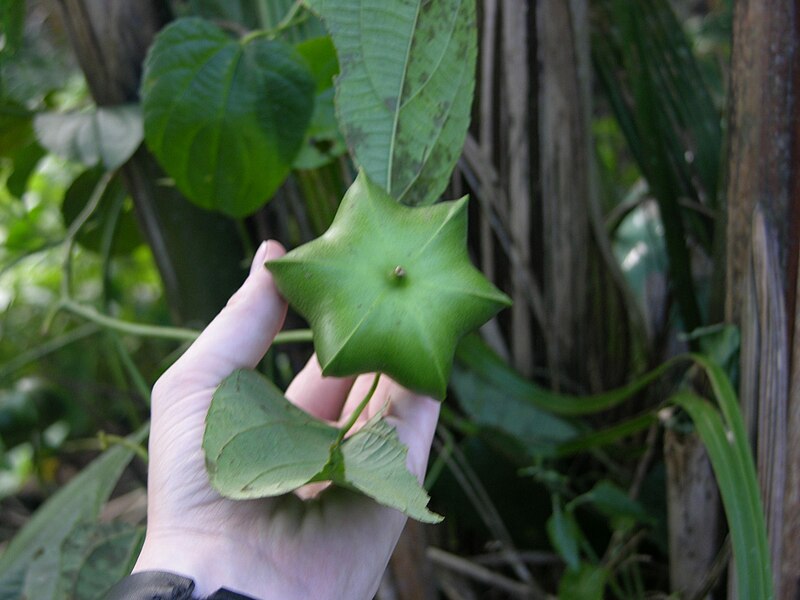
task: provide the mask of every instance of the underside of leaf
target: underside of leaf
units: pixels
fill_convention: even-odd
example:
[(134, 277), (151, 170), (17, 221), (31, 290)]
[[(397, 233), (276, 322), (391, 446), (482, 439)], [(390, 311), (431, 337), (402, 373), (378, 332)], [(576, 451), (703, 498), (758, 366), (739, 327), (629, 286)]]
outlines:
[(223, 495), (235, 499), (271, 497), (291, 492), (311, 482), (329, 480), (338, 485), (359, 491), (381, 504), (401, 511), (412, 518), (427, 522), (438, 522), (442, 518), (426, 509), (429, 497), (406, 467), (407, 450), (400, 441), (394, 429), (381, 420), (374, 420), (343, 442), (339, 441), (339, 430), (312, 417), (289, 402), (269, 380), (253, 371), (239, 370), (225, 379), (214, 394), (208, 414), (203, 444), (211, 484)]
[(306, 0), (307, 5), (322, 16), (332, 36), (338, 53), (341, 71), (336, 83), (338, 116), (351, 152), (357, 162), (375, 182), (403, 204), (416, 206), (434, 203), (444, 190), (464, 142), (470, 118), (477, 47), (474, 0), (413, 0), (405, 2), (387, 2), (383, 0)]

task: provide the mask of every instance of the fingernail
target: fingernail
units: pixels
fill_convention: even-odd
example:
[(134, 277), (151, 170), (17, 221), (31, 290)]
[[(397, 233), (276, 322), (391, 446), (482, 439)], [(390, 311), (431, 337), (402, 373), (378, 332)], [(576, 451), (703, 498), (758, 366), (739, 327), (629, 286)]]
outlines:
[(265, 241), (260, 244), (260, 245), (255, 254), (251, 265), (250, 274), (255, 273), (258, 269), (262, 269), (264, 266), (264, 262), (266, 261), (268, 249), (268, 243)]

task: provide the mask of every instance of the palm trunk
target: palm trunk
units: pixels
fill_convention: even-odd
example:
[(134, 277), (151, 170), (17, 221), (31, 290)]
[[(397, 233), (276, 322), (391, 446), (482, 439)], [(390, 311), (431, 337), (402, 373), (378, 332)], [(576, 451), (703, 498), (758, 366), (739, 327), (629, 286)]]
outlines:
[(800, 233), (800, 101), (800, 65), (797, 58), (800, 41), (800, 7), (788, 0), (740, 0), (735, 11), (732, 68), (732, 91), (727, 198), (727, 275), (726, 318), (742, 327), (741, 400), (754, 441), (773, 561), (775, 587), (779, 598), (790, 600), (800, 594), (800, 461), (800, 351), (797, 327), (798, 237)]

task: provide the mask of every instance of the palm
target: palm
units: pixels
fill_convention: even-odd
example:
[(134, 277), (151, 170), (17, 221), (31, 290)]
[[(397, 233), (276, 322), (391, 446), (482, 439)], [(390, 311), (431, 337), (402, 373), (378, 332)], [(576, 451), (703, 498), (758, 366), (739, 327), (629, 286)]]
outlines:
[[(147, 542), (135, 570), (155, 568), (172, 549), (173, 570), (188, 573), (198, 568), (196, 558), (179, 554), (193, 548), (212, 549), (220, 566), (208, 574), (208, 583), (198, 580), (199, 591), (207, 593), (223, 585), (249, 593), (285, 598), (302, 597), (326, 598), (367, 597), (375, 590), (385, 565), (405, 523), (404, 515), (344, 490), (327, 489), (314, 500), (305, 502), (294, 495), (251, 501), (232, 501), (222, 497), (210, 486), (201, 447), (205, 421), (212, 394), (221, 381), (237, 368), (252, 367), (261, 359), (282, 324), (286, 308), (267, 273), (257, 267), (226, 308), (193, 345), (159, 381), (153, 391), (153, 401)], [(423, 474), (439, 408), (437, 402), (417, 396), (384, 378), (355, 427), (384, 409), (409, 451), (409, 467), (420, 479)], [(319, 418), (339, 423), (361, 401), (369, 388), (371, 376), (356, 380), (323, 378), (314, 357), (288, 388), (287, 397), (296, 405)], [(281, 250), (274, 245), (271, 258)], [(317, 490), (305, 490), (305, 497)]]

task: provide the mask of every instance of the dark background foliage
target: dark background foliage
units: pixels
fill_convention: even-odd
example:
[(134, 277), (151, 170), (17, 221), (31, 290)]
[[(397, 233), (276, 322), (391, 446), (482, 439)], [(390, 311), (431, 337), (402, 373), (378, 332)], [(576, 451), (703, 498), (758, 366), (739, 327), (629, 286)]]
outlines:
[[(460, 345), (426, 483), (443, 524), (430, 529), (410, 522), (381, 586), (378, 598), (649, 598), (756, 597), (728, 565), (732, 548), (759, 543), (748, 528), (765, 518), (776, 597), (795, 598), (800, 562), (796, 541), (800, 526), (800, 433), (797, 275), (800, 203), (797, 183), (797, 7), (787, 1), (480, 0), (477, 4), (478, 56), (471, 124), (443, 198), (470, 194), (470, 253), (484, 274), (514, 299), (514, 306)], [(324, 232), (356, 171), (333, 107), (336, 54), (320, 20), (291, 0), (150, 2), (0, 0), (0, 236), (0, 542), (0, 599), (23, 590), (37, 598), (96, 597), (127, 569), (142, 537), (146, 467), (138, 439), (124, 438), (147, 423), (150, 386), (234, 291), (258, 242), (271, 237), (293, 247)], [(247, 147), (239, 159), (261, 152), (277, 175), (243, 207), (196, 205), (186, 197), (195, 188), (170, 171), (185, 153), (170, 137), (158, 146), (139, 105), (143, 65), (154, 36), (174, 18), (196, 16), (227, 37), (267, 30), (291, 61), (305, 63), (315, 111), (275, 138), (301, 152)], [(762, 512), (755, 487), (737, 470), (748, 461), (726, 462), (725, 441), (709, 442), (714, 431), (737, 430), (726, 409), (739, 405), (758, 472)], [(259, 367), (283, 387), (311, 352), (310, 344), (290, 344), (273, 349)], [(233, 116), (218, 125), (230, 147), (220, 167), (211, 156), (197, 158), (204, 171), (238, 168), (235, 134), (250, 122)], [(737, 520), (722, 510), (717, 489), (751, 508)], [(687, 360), (668, 361), (690, 350), (707, 358), (711, 366)], [(67, 499), (58, 508), (40, 509), (59, 489)], [(718, 367), (736, 391), (713, 386)], [(720, 453), (713, 474), (705, 450)], [(46, 537), (51, 551), (31, 554)], [(306, 326), (290, 313), (288, 329)], [(260, 83), (242, 78), (243, 91)]]

